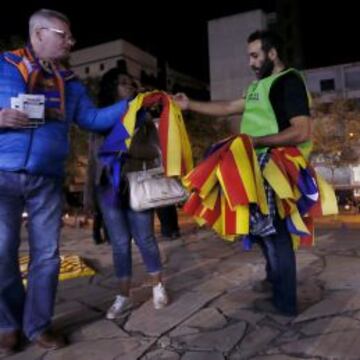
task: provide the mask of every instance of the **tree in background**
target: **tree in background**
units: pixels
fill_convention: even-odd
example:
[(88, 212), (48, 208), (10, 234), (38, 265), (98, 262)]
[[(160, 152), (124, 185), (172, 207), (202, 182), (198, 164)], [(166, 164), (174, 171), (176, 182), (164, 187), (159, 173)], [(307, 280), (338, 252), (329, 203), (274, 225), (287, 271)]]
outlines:
[(184, 119), (189, 136), (192, 147), (194, 162), (196, 164), (203, 160), (204, 154), (207, 148), (211, 145), (231, 135), (231, 132), (229, 122), (224, 119), (219, 119), (215, 118), (205, 115), (198, 114), (193, 112), (187, 112), (182, 115), (184, 115)]
[(313, 137), (314, 147), (312, 157), (316, 162), (321, 162), (332, 170), (333, 174), (336, 167), (356, 164), (359, 162), (360, 130), (360, 111), (359, 106), (354, 100), (338, 99), (330, 104), (324, 104), (314, 101), (313, 116)]

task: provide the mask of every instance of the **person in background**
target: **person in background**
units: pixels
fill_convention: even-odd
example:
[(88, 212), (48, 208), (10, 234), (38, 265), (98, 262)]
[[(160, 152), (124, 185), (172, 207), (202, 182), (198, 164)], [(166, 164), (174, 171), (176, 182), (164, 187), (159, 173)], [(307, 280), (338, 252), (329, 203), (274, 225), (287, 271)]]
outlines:
[[(155, 211), (160, 223), (160, 232), (164, 240), (171, 240), (176, 239), (180, 237), (180, 232), (178, 220), (178, 214), (176, 205), (168, 205), (160, 208), (156, 208)], [(156, 81), (150, 77), (147, 81), (143, 81), (141, 85), (141, 92), (144, 92), (157, 90), (161, 90)], [(149, 116), (151, 116), (156, 126), (158, 126), (159, 114), (159, 108), (156, 106), (149, 110)]]

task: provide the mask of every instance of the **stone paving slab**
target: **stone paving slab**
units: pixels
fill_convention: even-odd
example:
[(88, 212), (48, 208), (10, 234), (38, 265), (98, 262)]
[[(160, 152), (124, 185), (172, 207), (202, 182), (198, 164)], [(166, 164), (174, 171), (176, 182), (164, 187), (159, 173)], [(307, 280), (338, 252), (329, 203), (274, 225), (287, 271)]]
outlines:
[(213, 352), (186, 352), (182, 358), (180, 359), (183, 360), (223, 360), (225, 359), (223, 355), (219, 353)]
[(186, 335), (174, 338), (172, 342), (172, 346), (177, 349), (195, 350), (202, 351), (216, 351), (220, 353), (226, 353), (230, 352), (237, 343), (241, 340), (245, 333), (246, 329), (246, 322), (239, 322), (235, 324), (230, 325), (220, 330), (214, 331), (204, 331), (198, 334), (192, 335)]
[(108, 339), (88, 341), (83, 343), (82, 342), (78, 342), (60, 350), (50, 352), (45, 356), (43, 360), (71, 360), (69, 359), (85, 360), (136, 360), (149, 348), (153, 345), (154, 340), (142, 340), (140, 341), (134, 338), (117, 338), (113, 339)]
[(142, 356), (141, 360), (180, 360), (180, 355), (177, 353), (173, 351), (171, 351), (159, 349), (159, 350), (152, 351), (148, 353), (143, 357)]
[(220, 297), (216, 300), (211, 303), (212, 306), (220, 309), (224, 313), (230, 317), (232, 313), (242, 309), (252, 309), (254, 300), (260, 297), (264, 297), (264, 295), (259, 294), (252, 291), (242, 289), (238, 287)]
[(65, 328), (69, 326), (73, 326), (77, 324), (86, 323), (95, 319), (102, 317), (102, 314), (87, 307), (76, 301), (69, 301), (58, 304), (55, 308), (55, 315), (53, 318), (54, 329), (61, 329)]
[(248, 333), (241, 342), (232, 353), (229, 360), (237, 360), (246, 359), (265, 349), (268, 344), (280, 334), (278, 330), (264, 326), (253, 331)]
[(284, 352), (293, 355), (307, 357), (318, 357), (328, 359), (355, 360), (359, 360), (360, 350), (360, 330), (349, 331), (323, 335), (311, 338), (302, 339), (281, 347)]
[(360, 321), (349, 317), (336, 316), (329, 318), (321, 319), (309, 322), (300, 329), (302, 333), (307, 336), (312, 336), (331, 333), (335, 332), (339, 332), (353, 330), (360, 330)]
[(0, 352), (0, 359), (13, 360), (39, 360), (43, 358), (47, 351), (40, 348), (36, 346), (30, 345), (28, 345), (24, 350), (18, 353), (11, 356), (6, 356)]
[(136, 312), (132, 313), (125, 327), (126, 331), (133, 331), (141, 333), (148, 336), (159, 336), (173, 328), (177, 325), (202, 308), (207, 303), (218, 296), (220, 292), (216, 291), (204, 293), (204, 292), (191, 291), (182, 295), (179, 298), (173, 299), (171, 304), (165, 308), (160, 310), (154, 310), (152, 300), (150, 300), (140, 307)]
[[(297, 357), (280, 354), (276, 354), (278, 355), (262, 356), (260, 356), (252, 357), (251, 360), (301, 360), (305, 359), (302, 357)], [(310, 357), (306, 357), (306, 360), (318, 360), (318, 358)]]
[(95, 321), (88, 325), (84, 326), (79, 329), (74, 331), (71, 335), (70, 339), (71, 343), (87, 341), (91, 341), (103, 339), (126, 338), (130, 338), (130, 335), (124, 331), (112, 321), (101, 319), (102, 320)]
[[(261, 360), (293, 360), (298, 359), (335, 360), (360, 359), (360, 293), (358, 276), (360, 268), (360, 244), (358, 232), (347, 230), (317, 230), (317, 244), (314, 248), (297, 251), (298, 281), (298, 290), (300, 313), (296, 319), (258, 311), (253, 306), (253, 300), (267, 295), (255, 293), (252, 289), (253, 283), (264, 278), (264, 260), (258, 247), (249, 252), (243, 252), (240, 243), (225, 243), (210, 231), (202, 230), (186, 235), (175, 241), (159, 241), (164, 261), (164, 277), (173, 302), (169, 307), (158, 311), (154, 311), (151, 299), (151, 291), (138, 250), (134, 247), (134, 274), (132, 292), (132, 307), (114, 321), (104, 320), (105, 311), (117, 294), (118, 282), (113, 273), (111, 247), (107, 245), (95, 246), (90, 237), (92, 231), (79, 229), (64, 229), (62, 243), (63, 252), (84, 256), (92, 262), (98, 271), (96, 276), (65, 281), (60, 283), (55, 314), (55, 327), (64, 330), (72, 343), (67, 348), (56, 351), (45, 351), (29, 344), (23, 352), (7, 359), (22, 360), (95, 359), (108, 360), (226, 360), (242, 359)], [(26, 252), (27, 246), (25, 242), (21, 247), (22, 253)]]
[(202, 309), (189, 319), (184, 322), (181, 326), (184, 326), (192, 328), (197, 328), (201, 330), (206, 329), (211, 330), (223, 328), (227, 323), (227, 321), (223, 315), (219, 311), (214, 308), (206, 308)]
[(234, 308), (224, 311), (224, 316), (225, 314), (228, 318), (245, 321), (248, 325), (252, 327), (256, 327), (258, 323), (260, 323), (266, 316), (266, 314), (262, 313), (255, 312), (250, 310), (241, 309), (237, 309), (235, 306)]
[(306, 310), (295, 319), (293, 323), (297, 323), (319, 318), (328, 316), (332, 316), (342, 314), (351, 311), (360, 310), (360, 292), (355, 292), (348, 291), (344, 292), (336, 293), (330, 295), (323, 300)]
[(360, 264), (359, 257), (347, 256), (326, 256), (326, 268), (323, 272), (319, 277), (319, 279), (325, 282), (327, 289), (339, 290), (356, 289), (360, 291)]
[(115, 290), (101, 289), (103, 290), (97, 293), (93, 293), (92, 296), (88, 296), (80, 299), (79, 297), (78, 302), (89, 308), (93, 310), (99, 311), (105, 314), (106, 311), (113, 302), (118, 292)]
[(98, 286), (88, 283), (86, 283), (86, 284), (72, 288), (70, 289), (72, 290), (60, 288), (58, 292), (58, 297), (62, 298), (66, 298), (67, 301), (78, 300), (78, 301), (82, 301), (87, 299), (96, 297), (104, 293), (104, 289)]

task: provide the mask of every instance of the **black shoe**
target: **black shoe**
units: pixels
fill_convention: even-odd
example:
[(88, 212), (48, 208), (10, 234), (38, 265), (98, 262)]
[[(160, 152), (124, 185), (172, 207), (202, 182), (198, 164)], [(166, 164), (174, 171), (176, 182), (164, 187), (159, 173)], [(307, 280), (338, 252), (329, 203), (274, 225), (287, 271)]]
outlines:
[(93, 234), (93, 239), (96, 245), (97, 245), (105, 243), (105, 238), (104, 240), (100, 234)]
[(66, 346), (66, 342), (65, 338), (61, 335), (60, 334), (56, 334), (49, 330), (47, 330), (38, 336), (34, 341), (34, 343), (41, 347), (45, 349), (49, 349), (53, 350), (65, 347)]
[(272, 299), (270, 298), (266, 299), (260, 298), (262, 299), (257, 299), (253, 302), (255, 309), (261, 312), (264, 312), (272, 314), (286, 316), (290, 317), (294, 317), (297, 315), (295, 311), (294, 313), (285, 312), (279, 309), (274, 305)]
[(181, 237), (181, 235), (179, 231), (176, 231), (172, 233), (171, 236), (172, 239), (176, 239), (180, 237)]
[(179, 231), (175, 231), (170, 234), (162, 234), (162, 238), (167, 241), (174, 240), (180, 237), (181, 236)]
[(255, 282), (253, 285), (252, 289), (254, 292), (263, 293), (270, 293), (272, 290), (272, 284), (267, 280), (260, 280), (262, 281)]
[(10, 355), (20, 350), (21, 346), (21, 335), (20, 331), (16, 330), (15, 331), (5, 332), (0, 335), (0, 351), (1, 351), (6, 355)]

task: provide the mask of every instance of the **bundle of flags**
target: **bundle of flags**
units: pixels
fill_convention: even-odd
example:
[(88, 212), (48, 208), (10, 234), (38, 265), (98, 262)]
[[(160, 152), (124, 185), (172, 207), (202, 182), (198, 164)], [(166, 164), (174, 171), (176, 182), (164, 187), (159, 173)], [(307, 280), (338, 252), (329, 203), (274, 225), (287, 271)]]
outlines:
[(193, 164), (191, 147), (184, 123), (180, 108), (173, 102), (170, 96), (164, 92), (158, 91), (154, 91), (140, 94), (130, 102), (128, 110), (124, 116), (122, 122), (130, 136), (126, 141), (127, 148), (130, 148), (131, 139), (134, 134), (136, 126), (137, 115), (140, 109), (148, 109), (157, 104), (161, 105), (162, 110), (160, 114), (159, 125), (159, 135), (162, 158), (164, 168), (166, 176), (184, 176), (193, 168)]
[(258, 161), (250, 140), (245, 134), (226, 139), (212, 147), (209, 156), (188, 174), (183, 180), (184, 185), (192, 192), (184, 207), (184, 211), (195, 218), (200, 225), (207, 224), (225, 239), (234, 240), (240, 235), (248, 235), (250, 231), (250, 212), (255, 209), (265, 215), (270, 214), (264, 187), (264, 179), (268, 182), (275, 194), (277, 209), (280, 217), (286, 221), (287, 227), (292, 237), (294, 247), (313, 244), (313, 236), (312, 217), (333, 214), (337, 213), (336, 199), (332, 189), (314, 170), (304, 158), (298, 149), (293, 147), (271, 149), (269, 160), (261, 173)]
[(183, 184), (192, 192), (184, 207), (184, 211), (195, 218), (200, 225), (207, 223), (211, 227), (225, 239), (233, 240), (239, 235), (245, 235), (249, 233), (250, 203), (257, 204), (261, 212), (265, 215), (269, 212), (261, 174), (257, 158), (250, 140), (246, 135), (238, 135), (213, 146), (208, 157), (188, 174), (183, 180)]
[(166, 92), (158, 91), (139, 93), (133, 100), (128, 103), (128, 108), (118, 124), (113, 129), (105, 139), (99, 151), (99, 155), (100, 159), (108, 169), (111, 176), (111, 180), (114, 191), (118, 191), (120, 185), (121, 171), (121, 167), (123, 160), (123, 154), (127, 152), (129, 148), (137, 127), (141, 125), (144, 112), (155, 105), (161, 105), (161, 112), (159, 122), (159, 131), (160, 147), (165, 174), (168, 176), (183, 176), (193, 168), (193, 164), (191, 147), (184, 123), (181, 110)]
[(338, 213), (337, 201), (333, 190), (329, 184), (321, 178), (304, 158), (298, 148), (295, 147), (273, 148), (270, 153), (270, 158), (263, 171), (263, 175), (275, 193), (276, 203), (278, 212), (281, 218), (285, 219), (288, 230), (292, 237), (294, 248), (303, 245), (314, 245), (313, 226), (313, 221), (314, 217), (329, 215)]

